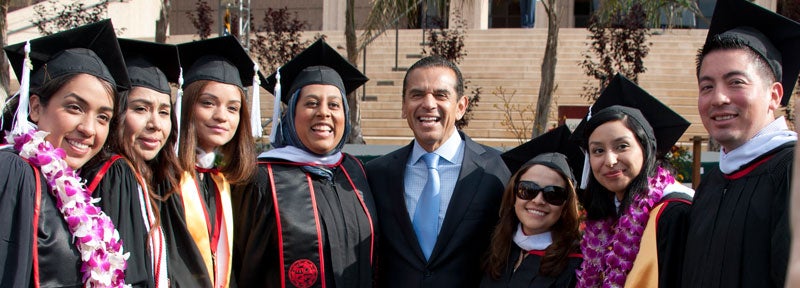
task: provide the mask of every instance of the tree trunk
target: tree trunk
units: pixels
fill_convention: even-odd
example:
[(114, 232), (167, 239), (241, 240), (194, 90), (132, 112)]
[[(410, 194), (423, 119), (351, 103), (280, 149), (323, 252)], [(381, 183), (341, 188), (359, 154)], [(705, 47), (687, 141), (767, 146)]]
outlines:
[[(357, 67), (358, 56), (357, 45), (357, 38), (355, 32), (354, 9), (354, 0), (347, 0), (346, 9), (346, 15), (345, 32), (347, 56), (349, 62)], [(365, 142), (362, 135), (360, 121), (361, 119), (359, 105), (359, 100), (357, 96), (357, 92), (353, 91), (347, 95), (347, 98), (350, 114), (349, 120), (351, 125), (351, 130), (347, 142), (351, 144), (364, 144)]]
[(155, 42), (160, 43), (166, 43), (167, 36), (167, 32), (169, 27), (169, 18), (170, 0), (163, 0), (159, 17), (156, 22)]
[(547, 132), (547, 127), (548, 118), (553, 96), (555, 83), (555, 73), (557, 58), (557, 45), (559, 29), (559, 8), (556, 0), (547, 0), (542, 2), (548, 17), (548, 32), (545, 52), (541, 68), (541, 80), (532, 135), (532, 139)]
[[(10, 81), (9, 68), (8, 61), (4, 50), (0, 49), (0, 98), (4, 103), (10, 93), (9, 88)], [(8, 29), (7, 19), (9, 4), (10, 0), (0, 0), (0, 43), (4, 48), (8, 43), (7, 31)]]

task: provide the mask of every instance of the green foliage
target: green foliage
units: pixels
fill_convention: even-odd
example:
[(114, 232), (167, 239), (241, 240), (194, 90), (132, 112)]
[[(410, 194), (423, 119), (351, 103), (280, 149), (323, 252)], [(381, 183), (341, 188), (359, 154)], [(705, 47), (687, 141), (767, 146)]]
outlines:
[[(598, 10), (594, 15), (600, 23), (613, 25), (613, 23), (618, 22), (625, 14), (636, 6), (640, 6), (646, 15), (645, 22), (646, 27), (656, 28), (664, 26), (668, 28), (672, 28), (673, 24), (670, 19), (672, 19), (684, 11), (689, 11), (696, 15), (703, 15), (697, 4), (698, 0), (604, 0)], [(660, 23), (662, 13), (666, 14), (669, 23)], [(719, 0), (722, 1), (730, 1), (728, 0)]]
[(211, 34), (212, 29), (211, 28), (214, 22), (212, 10), (208, 3), (204, 0), (198, 0), (196, 3), (196, 7), (194, 11), (187, 11), (186, 15), (190, 20), (193, 25), (197, 30), (197, 34), (198, 34), (201, 40), (207, 39)]
[(591, 19), (588, 29), (591, 33), (589, 37), (591, 41), (589, 51), (581, 53), (584, 59), (580, 64), (584, 69), (586, 74), (600, 83), (587, 82), (584, 88), (583, 96), (592, 102), (598, 98), (604, 88), (617, 72), (638, 84), (638, 75), (646, 71), (643, 60), (648, 55), (651, 44), (646, 42), (651, 33), (646, 27), (646, 15), (641, 5), (636, 4), (615, 24), (603, 24), (596, 16)]
[(55, 0), (49, 0), (44, 4), (38, 4), (33, 7), (36, 17), (30, 22), (35, 25), (40, 33), (44, 35), (50, 35), (62, 31), (70, 29), (87, 24), (97, 22), (105, 18), (108, 4), (107, 0), (101, 2), (95, 6), (87, 7), (81, 1), (69, 1), (63, 2)]
[(678, 182), (686, 182), (691, 181), (692, 173), (692, 158), (688, 151), (688, 148), (681, 146), (673, 146), (670, 151), (666, 156), (666, 159), (673, 170), (675, 179)]

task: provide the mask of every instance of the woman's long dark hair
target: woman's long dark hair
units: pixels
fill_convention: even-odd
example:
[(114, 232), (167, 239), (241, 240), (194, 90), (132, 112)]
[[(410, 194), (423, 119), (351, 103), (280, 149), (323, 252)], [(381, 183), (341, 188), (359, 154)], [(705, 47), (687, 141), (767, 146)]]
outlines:
[[(30, 96), (36, 95), (39, 99), (39, 103), (44, 107), (47, 107), (53, 95), (65, 85), (74, 79), (78, 75), (83, 73), (72, 73), (53, 78), (38, 87), (30, 87)], [(10, 131), (12, 128), (12, 123), (19, 103), (19, 95), (14, 95), (5, 108), (3, 112), (3, 124), (0, 133), (4, 142), (6, 136), (5, 131)], [(83, 167), (92, 167), (108, 159), (110, 155), (107, 149), (101, 149), (98, 154), (91, 158)], [(98, 77), (94, 76), (100, 82), (107, 93), (112, 96), (112, 100), (116, 105), (117, 99), (122, 98), (112, 84)], [(116, 114), (111, 118), (110, 127), (115, 127), (114, 124), (120, 118)], [(108, 140), (111, 138), (112, 129), (110, 129)], [(103, 147), (109, 145), (107, 140)]]
[[(654, 175), (657, 165), (656, 156), (656, 143), (651, 141), (647, 141), (648, 138), (644, 128), (625, 113), (616, 110), (609, 113), (599, 113), (588, 121), (584, 141), (581, 145), (585, 148), (588, 146), (589, 137), (597, 127), (611, 121), (621, 121), (623, 125), (632, 131), (641, 147), (642, 147), (644, 159), (641, 171), (632, 181), (626, 190), (620, 206), (619, 211), (625, 211), (630, 204), (632, 199), (635, 195), (646, 194), (649, 190), (648, 177)], [(582, 194), (581, 201), (587, 213), (587, 220), (593, 220), (605, 219), (618, 216), (614, 201), (615, 194), (599, 183), (591, 172), (587, 175), (589, 180), (587, 187)]]
[[(249, 104), (243, 90), (239, 89), (242, 102), (239, 124), (233, 137), (229, 142), (220, 147), (219, 151), (224, 157), (220, 170), (231, 184), (239, 184), (249, 182), (255, 173), (256, 166), (255, 141), (252, 135), (249, 121), (250, 117)], [(196, 160), (197, 133), (193, 123), (195, 115), (194, 106), (199, 100), (202, 90), (212, 81), (206, 80), (198, 80), (187, 85), (183, 95), (180, 133), (179, 161), (183, 171), (195, 171)]]
[[(135, 87), (131, 90), (121, 93), (115, 106), (115, 121), (112, 121), (113, 125), (113, 134), (109, 136), (109, 148), (112, 152), (117, 153), (124, 157), (131, 162), (133, 170), (140, 175), (145, 183), (139, 183), (145, 185), (148, 191), (151, 206), (156, 217), (155, 223), (149, 223), (154, 227), (160, 225), (160, 214), (158, 210), (159, 204), (155, 201), (167, 199), (178, 186), (179, 181), (178, 176), (180, 171), (180, 165), (174, 150), (174, 146), (177, 139), (176, 133), (170, 132), (165, 144), (153, 159), (148, 161), (139, 156), (134, 149), (133, 144), (125, 139), (127, 128), (125, 124), (126, 115), (128, 110), (128, 97), (130, 92), (134, 89), (148, 89)], [(176, 127), (176, 114), (171, 109), (170, 118), (173, 127)], [(158, 190), (161, 184), (166, 184), (169, 190), (161, 194)], [(155, 230), (151, 229), (152, 234)]]
[[(564, 270), (568, 263), (568, 254), (579, 252), (579, 242), (581, 235), (579, 231), (579, 224), (578, 203), (574, 185), (567, 176), (557, 172), (565, 182), (568, 193), (568, 199), (564, 204), (560, 218), (550, 229), (552, 234), (553, 242), (546, 250), (541, 262), (539, 274), (547, 276), (556, 277)], [(513, 263), (508, 263), (513, 237), (520, 222), (515, 212), (516, 194), (514, 189), (519, 182), (522, 175), (535, 165), (525, 165), (512, 176), (504, 191), (499, 214), (499, 222), (492, 235), (491, 244), (483, 266), (485, 271), (494, 279), (499, 279), (507, 265), (513, 265)]]

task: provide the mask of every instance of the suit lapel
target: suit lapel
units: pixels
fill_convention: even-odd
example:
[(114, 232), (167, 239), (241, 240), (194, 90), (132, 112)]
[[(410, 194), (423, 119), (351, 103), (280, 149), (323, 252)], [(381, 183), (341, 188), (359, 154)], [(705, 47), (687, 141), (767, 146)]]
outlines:
[(407, 160), (410, 156), (413, 146), (413, 141), (412, 144), (405, 146), (401, 152), (396, 154), (394, 159), (390, 162), (388, 171), (392, 171), (392, 175), (387, 179), (400, 179), (399, 185), (387, 187), (390, 189), (389, 195), (391, 202), (395, 204), (391, 206), (393, 216), (403, 233), (401, 237), (405, 237), (411, 251), (424, 263), (427, 261), (424, 256), (415, 233), (405, 201), (405, 185), (404, 180)]
[(485, 151), (483, 147), (472, 141), (468, 136), (461, 134), (465, 142), (464, 157), (458, 179), (448, 206), (447, 211), (434, 248), (431, 255), (432, 260), (436, 259), (441, 250), (445, 249), (446, 244), (450, 242), (458, 228), (472, 200), (479, 189), (475, 189), (477, 188), (482, 177), (475, 177), (472, 175), (483, 175), (483, 168), (479, 164), (482, 155)]

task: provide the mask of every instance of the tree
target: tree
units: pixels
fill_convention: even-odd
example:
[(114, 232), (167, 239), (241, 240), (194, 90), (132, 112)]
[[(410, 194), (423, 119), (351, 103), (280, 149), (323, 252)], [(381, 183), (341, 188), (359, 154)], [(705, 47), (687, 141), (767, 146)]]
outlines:
[(156, 21), (155, 36), (155, 42), (160, 43), (166, 43), (167, 35), (169, 28), (169, 12), (171, 5), (170, 0), (162, 0), (160, 10), (159, 17)]
[(643, 60), (649, 54), (649, 46), (653, 43), (646, 43), (647, 39), (651, 33), (646, 27), (646, 15), (642, 5), (635, 3), (627, 13), (623, 14), (614, 21), (602, 23), (601, 19), (593, 16), (588, 28), (591, 33), (590, 37), (591, 41), (589, 51), (583, 53), (584, 60), (580, 63), (587, 75), (595, 79), (598, 83), (587, 82), (584, 88), (584, 97), (591, 101), (596, 100), (604, 88), (616, 73), (620, 73), (632, 81), (638, 84), (638, 75), (646, 71)]
[(271, 74), (280, 66), (286, 63), (296, 55), (303, 51), (312, 41), (301, 41), (301, 33), (309, 23), (298, 20), (297, 13), (290, 14), (287, 7), (275, 10), (268, 8), (263, 19), (263, 24), (255, 29), (255, 39), (250, 39), (251, 49), (251, 53), (255, 55), (260, 67), (265, 75)]
[[(696, 15), (703, 15), (697, 4), (698, 0), (603, 0), (599, 8), (594, 14), (599, 22), (603, 24), (616, 21), (635, 5), (640, 6), (646, 16), (645, 27), (661, 27), (662, 25), (667, 28), (672, 28), (674, 24), (671, 21), (675, 15), (685, 10), (689, 11)], [(661, 23), (662, 12), (667, 15), (668, 23)], [(728, 0), (719, 0), (722, 1), (730, 1)]]
[[(347, 58), (350, 63), (357, 67), (358, 56), (359, 54), (357, 47), (357, 39), (355, 29), (356, 28), (354, 12), (355, 7), (354, 0), (347, 0), (345, 16), (345, 33)], [(350, 114), (351, 131), (348, 137), (347, 143), (356, 144), (365, 144), (361, 128), (361, 120), (359, 100), (357, 96), (357, 92), (354, 91), (345, 96), (347, 97)]]
[(560, 19), (560, 10), (556, 0), (546, 0), (542, 2), (548, 18), (548, 29), (546, 45), (541, 70), (542, 79), (540, 85), (532, 134), (532, 138), (537, 137), (547, 131), (547, 125), (549, 113), (551, 106), (553, 94), (555, 91), (555, 73), (557, 58), (557, 49)]
[[(7, 58), (4, 50), (0, 49), (0, 85), (2, 86), (0, 90), (0, 99), (4, 102), (10, 93), (9, 89), (10, 79), (9, 70), (9, 66)], [(10, 0), (0, 0), (0, 43), (4, 47), (8, 45), (7, 40), (7, 25), (7, 17), (9, 5)]]
[[(399, 19), (404, 19), (407, 27), (413, 29), (422, 27), (420, 12), (423, 4), (430, 3), (437, 7), (441, 7), (438, 12), (438, 18), (442, 19), (446, 21), (446, 9), (451, 1), (447, 0), (374, 0), (372, 7), (364, 25), (364, 31), (361, 37), (366, 41), (373, 38), (381, 33), (388, 28), (394, 26)], [(465, 0), (469, 2), (474, 0)]]
[(108, 4), (107, 0), (102, 1), (94, 6), (89, 7), (85, 7), (83, 3), (79, 1), (69, 2), (60, 2), (56, 0), (48, 0), (46, 4), (38, 4), (33, 7), (36, 16), (32, 22), (42, 35), (50, 35), (55, 33), (102, 20), (106, 17), (106, 13)]
[(199, 36), (201, 40), (207, 39), (211, 34), (212, 29), (211, 28), (214, 22), (211, 8), (205, 0), (198, 0), (194, 13), (191, 11), (187, 11), (186, 14), (196, 29)]

